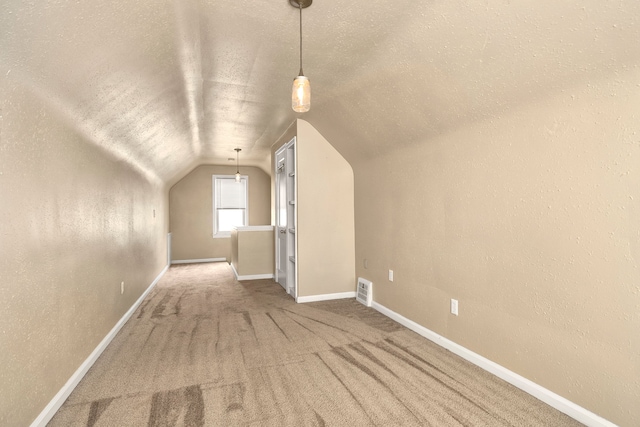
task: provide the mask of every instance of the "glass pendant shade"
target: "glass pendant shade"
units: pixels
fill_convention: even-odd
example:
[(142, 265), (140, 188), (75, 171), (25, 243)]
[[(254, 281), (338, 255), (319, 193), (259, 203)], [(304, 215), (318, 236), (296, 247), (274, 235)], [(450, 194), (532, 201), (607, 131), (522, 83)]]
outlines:
[(240, 182), (241, 180), (241, 176), (239, 172), (236, 172), (235, 176), (235, 180), (236, 182)]
[(301, 74), (295, 78), (293, 82), (292, 93), (292, 109), (296, 112), (304, 113), (310, 111), (310, 83), (309, 79), (305, 76)]

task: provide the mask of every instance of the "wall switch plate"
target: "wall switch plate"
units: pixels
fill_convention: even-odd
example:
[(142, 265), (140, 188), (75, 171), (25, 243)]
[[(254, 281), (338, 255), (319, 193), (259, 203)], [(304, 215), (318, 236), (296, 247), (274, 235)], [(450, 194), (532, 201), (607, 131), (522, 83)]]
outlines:
[(451, 299), (451, 314), (458, 316), (458, 300), (454, 299)]
[(388, 280), (392, 282), (393, 282), (394, 278), (394, 275), (393, 270), (389, 270), (388, 273)]

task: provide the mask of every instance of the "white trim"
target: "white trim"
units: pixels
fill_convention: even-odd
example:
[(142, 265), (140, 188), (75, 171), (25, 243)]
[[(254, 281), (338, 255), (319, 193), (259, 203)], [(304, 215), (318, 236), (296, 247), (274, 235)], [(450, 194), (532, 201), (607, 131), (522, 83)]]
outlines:
[[(294, 229), (296, 229), (296, 233), (294, 235), (294, 256), (296, 260), (298, 260), (299, 250), (297, 227), (298, 227), (298, 205), (294, 204)], [(296, 128), (296, 134), (289, 143), (288, 149), (292, 147), (293, 149), (293, 153), (294, 173), (298, 175), (298, 164), (297, 160), (298, 156), (297, 137), (297, 126)], [(297, 297), (299, 293), (299, 266), (297, 262), (294, 265), (294, 296), (297, 302)], [(297, 203), (298, 199), (298, 179), (296, 175), (293, 181), (294, 187), (294, 199)], [(354, 292), (352, 297), (355, 298), (355, 290)], [(351, 296), (348, 296), (344, 298), (351, 298)]]
[[(282, 196), (280, 189), (280, 183), (282, 179), (286, 179), (286, 150), (289, 143), (285, 143), (277, 149), (274, 154), (273, 187), (272, 191), (274, 192), (275, 200), (275, 207), (274, 244), (274, 279), (288, 294), (287, 271), (287, 267), (280, 270), (284, 273), (285, 281), (284, 287), (280, 282), (281, 279), (278, 267), (281, 261), (280, 257), (281, 248), (280, 236), (277, 232), (281, 229), (280, 222), (280, 199)], [(282, 176), (279, 171), (279, 163), (282, 163)], [(288, 264), (285, 260), (285, 265), (289, 265)], [(283, 158), (279, 159), (280, 155)], [(288, 224), (285, 225), (285, 229), (288, 225)]]
[(45, 427), (60, 408), (75, 388), (124, 325), (134, 313), (138, 307), (170, 267), (167, 265), (154, 280), (150, 285), (98, 345), (84, 362), (80, 366), (32, 423), (30, 427)]
[(206, 258), (204, 259), (195, 259), (177, 260), (173, 260), (172, 259), (171, 264), (184, 264), (199, 263), (220, 262), (226, 262), (226, 258)]
[(236, 279), (238, 278), (238, 274), (232, 262), (228, 264), (231, 266), (231, 267), (233, 271), (236, 278)]
[(167, 265), (170, 265), (171, 263), (171, 250), (172, 238), (172, 234), (170, 231), (167, 235)]
[(249, 275), (239, 276), (233, 264), (231, 263), (230, 265), (235, 275), (236, 279), (236, 280), (240, 281), (241, 280), (250, 280), (269, 279), (273, 279), (275, 275), (271, 274), (267, 274)]
[(355, 290), (350, 292), (336, 293), (328, 294), (324, 294), (308, 296), (300, 296), (296, 298), (296, 303), (303, 303), (323, 301), (340, 299), (355, 298), (356, 294)]
[(412, 321), (374, 301), (371, 307), (413, 331), (483, 369), (491, 373), (578, 421), (590, 427), (616, 427), (616, 425), (559, 395), (480, 355)]
[[(273, 189), (275, 196), (275, 202), (276, 206), (280, 205), (279, 197), (281, 196), (279, 190), (281, 178), (286, 180), (286, 196), (290, 196), (289, 191), (292, 190), (293, 194), (293, 201), (287, 202), (287, 222), (286, 227), (287, 235), (293, 234), (293, 254), (290, 253), (290, 246), (289, 239), (287, 236), (287, 259), (293, 261), (293, 266), (285, 260), (286, 267), (284, 271), (286, 276), (285, 284), (284, 288), (287, 293), (297, 300), (298, 290), (299, 270), (298, 265), (295, 261), (298, 257), (298, 234), (291, 230), (296, 228), (298, 223), (298, 209), (295, 203), (298, 199), (298, 181), (295, 174), (297, 173), (297, 152), (296, 146), (297, 136), (293, 136), (289, 141), (278, 148), (275, 152), (274, 171), (273, 169), (274, 185)], [(279, 245), (279, 237), (278, 230), (282, 228), (279, 224), (280, 220), (279, 215), (281, 210), (275, 209), (275, 234), (274, 241), (275, 254), (274, 263), (274, 280), (279, 283), (280, 278), (278, 268), (280, 254)], [(283, 163), (286, 172), (282, 178), (278, 171), (278, 157), (284, 154)], [(288, 178), (293, 176), (293, 189), (290, 188), (290, 183)], [(289, 214), (290, 207), (293, 207), (293, 215)], [(291, 171), (291, 160), (293, 163)]]
[(236, 275), (236, 279), (239, 281), (250, 280), (271, 279), (273, 279), (274, 275), (272, 274), (258, 274), (256, 275), (248, 275), (240, 276)]
[(238, 231), (272, 231), (274, 230), (274, 226), (270, 225), (258, 225), (254, 226), (243, 226), (233, 227)]

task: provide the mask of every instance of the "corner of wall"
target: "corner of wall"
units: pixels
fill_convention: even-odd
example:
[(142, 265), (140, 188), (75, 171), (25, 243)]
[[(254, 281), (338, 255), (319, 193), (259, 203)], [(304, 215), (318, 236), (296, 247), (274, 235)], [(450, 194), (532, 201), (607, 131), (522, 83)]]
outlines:
[(299, 296), (303, 297), (326, 294), (336, 294), (355, 291), (355, 237), (354, 202), (354, 177), (352, 167), (336, 149), (308, 122), (297, 119), (298, 191), (298, 225)]

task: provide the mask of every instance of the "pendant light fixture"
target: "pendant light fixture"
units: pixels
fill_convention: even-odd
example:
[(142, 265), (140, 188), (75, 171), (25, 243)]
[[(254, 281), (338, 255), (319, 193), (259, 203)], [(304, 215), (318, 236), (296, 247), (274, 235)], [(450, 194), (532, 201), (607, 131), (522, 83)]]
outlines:
[(235, 180), (236, 182), (240, 182), (241, 180), (241, 176), (239, 172), (239, 153), (241, 150), (240, 148), (236, 148), (234, 149), (236, 152), (236, 158), (237, 170), (235, 176)]
[(290, 0), (290, 4), (294, 7), (298, 8), (300, 12), (300, 66), (299, 75), (294, 80), (292, 90), (292, 109), (297, 112), (303, 113), (310, 110), (310, 80), (303, 74), (302, 63), (302, 9), (311, 5), (312, 0)]

